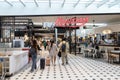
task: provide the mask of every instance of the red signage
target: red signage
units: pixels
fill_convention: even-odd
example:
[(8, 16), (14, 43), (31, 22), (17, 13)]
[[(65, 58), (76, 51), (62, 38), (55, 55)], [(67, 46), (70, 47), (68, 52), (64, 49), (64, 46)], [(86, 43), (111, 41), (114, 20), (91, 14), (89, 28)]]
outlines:
[(86, 23), (88, 22), (88, 17), (84, 17), (78, 18), (74, 17), (69, 19), (64, 19), (60, 17), (56, 19), (58, 20), (55, 21), (55, 26), (61, 28), (76, 28), (82, 26)]

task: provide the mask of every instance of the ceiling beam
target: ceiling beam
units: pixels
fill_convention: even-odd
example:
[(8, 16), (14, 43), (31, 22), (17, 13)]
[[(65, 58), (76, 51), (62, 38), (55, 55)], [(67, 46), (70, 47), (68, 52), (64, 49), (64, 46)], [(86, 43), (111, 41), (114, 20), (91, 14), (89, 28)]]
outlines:
[(120, 0), (115, 0), (115, 1), (110, 3), (109, 8), (110, 8), (120, 3)]
[(76, 7), (80, 1), (81, 0), (79, 0), (72, 6), (75, 7)]
[(61, 6), (62, 8), (64, 5), (66, 0), (64, 0)]
[(106, 3), (110, 1), (108, 0), (105, 0), (101, 1), (101, 2), (97, 4), (97, 8), (101, 7), (102, 6)]
[(4, 0), (5, 2), (11, 6), (13, 6), (13, 4), (6, 0)]
[(49, 6), (51, 9), (51, 0), (49, 0)]
[(26, 6), (22, 0), (19, 0), (21, 4), (25, 7)]
[(39, 7), (38, 2), (35, 0), (34, 1), (35, 5), (38, 7)]
[(90, 0), (86, 5), (85, 7), (87, 8), (88, 7), (96, 0)]

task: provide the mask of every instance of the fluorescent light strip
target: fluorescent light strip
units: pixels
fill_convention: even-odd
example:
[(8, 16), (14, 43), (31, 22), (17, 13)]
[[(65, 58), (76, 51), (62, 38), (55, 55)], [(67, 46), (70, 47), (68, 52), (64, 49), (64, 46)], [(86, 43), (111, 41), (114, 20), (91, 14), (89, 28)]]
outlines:
[(51, 0), (49, 0), (49, 7), (51, 7)]
[(19, 0), (21, 4), (25, 7), (26, 6), (22, 0)]
[(87, 8), (88, 7), (96, 0), (90, 0), (89, 3), (87, 3), (85, 7)]
[(80, 1), (81, 0), (79, 0), (72, 6), (75, 7), (76, 7)]
[(38, 8), (39, 6), (36, 0), (34, 0), (35, 3)]
[(110, 3), (112, 4), (109, 5), (109, 9), (110, 8), (120, 3), (120, 0), (114, 0), (116, 1)]
[(110, 1), (108, 0), (104, 0), (100, 2), (100, 4), (99, 2), (97, 6), (98, 8), (102, 6), (106, 3)]
[(64, 0), (61, 6), (62, 8), (64, 5), (66, 0)]
[(11, 6), (13, 6), (9, 1), (5, 0), (4, 1)]

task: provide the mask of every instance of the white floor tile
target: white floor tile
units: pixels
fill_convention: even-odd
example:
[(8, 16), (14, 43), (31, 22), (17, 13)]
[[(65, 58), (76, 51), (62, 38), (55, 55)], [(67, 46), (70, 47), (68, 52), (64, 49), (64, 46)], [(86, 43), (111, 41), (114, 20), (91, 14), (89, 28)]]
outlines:
[[(87, 58), (82, 57), (80, 56), (76, 56), (71, 54), (70, 53), (68, 57), (69, 61), (69, 64), (64, 66), (62, 65), (61, 64), (61, 59), (58, 61), (56, 61), (56, 66), (50, 65), (52, 66), (46, 66), (44, 70), (43, 71), (39, 69), (36, 69), (38, 70), (32, 73), (30, 73), (31, 66), (15, 75), (14, 75), (9, 79), (12, 80), (120, 80), (120, 65), (115, 65), (104, 62), (98, 61), (100, 60), (95, 60)], [(37, 65), (39, 65), (39, 59)]]

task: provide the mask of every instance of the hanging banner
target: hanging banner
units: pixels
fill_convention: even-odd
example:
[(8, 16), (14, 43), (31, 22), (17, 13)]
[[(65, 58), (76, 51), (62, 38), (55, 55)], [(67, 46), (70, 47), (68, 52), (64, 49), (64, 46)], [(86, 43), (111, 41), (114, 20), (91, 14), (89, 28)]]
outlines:
[(58, 20), (55, 21), (55, 27), (60, 28), (77, 28), (81, 26), (84, 26), (88, 21), (88, 17), (84, 17), (78, 18), (74, 17), (69, 19), (64, 19), (60, 17), (56, 19)]

